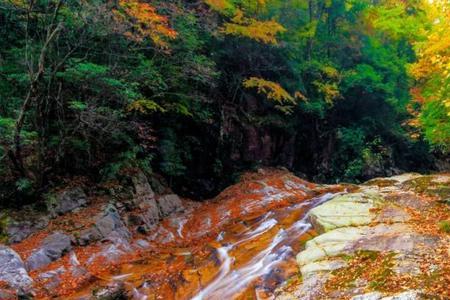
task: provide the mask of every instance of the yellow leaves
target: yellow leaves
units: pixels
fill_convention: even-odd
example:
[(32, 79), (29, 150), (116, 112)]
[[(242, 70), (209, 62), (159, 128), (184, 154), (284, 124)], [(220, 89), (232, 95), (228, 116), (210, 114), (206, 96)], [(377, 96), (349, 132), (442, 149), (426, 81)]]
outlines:
[(174, 39), (177, 35), (176, 31), (170, 27), (168, 18), (159, 14), (156, 10), (156, 8), (148, 3), (137, 0), (119, 0), (120, 11), (115, 11), (116, 20), (123, 23), (128, 23), (132, 28), (124, 33), (127, 37), (134, 41), (141, 42), (146, 38), (150, 38), (157, 47), (161, 48), (167, 48), (168, 46), (167, 40)]
[(155, 112), (159, 112), (157, 111), (163, 112), (166, 110), (154, 101), (146, 99), (141, 99), (131, 103), (127, 108), (128, 113), (129, 112), (139, 112), (143, 114), (149, 114)]
[(251, 77), (243, 81), (243, 86), (247, 88), (256, 88), (259, 94), (263, 94), (270, 100), (280, 103), (289, 103), (294, 104), (296, 103), (295, 98), (290, 95), (283, 87), (277, 83), (260, 78), (256, 77)]
[(316, 89), (317, 93), (324, 99), (326, 103), (331, 104), (336, 100), (342, 97), (339, 89), (339, 85), (341, 81), (342, 77), (340, 73), (337, 69), (330, 65), (326, 65), (320, 67), (321, 74), (319, 79), (312, 82), (312, 83)]
[(305, 101), (307, 101), (308, 100), (306, 96), (304, 95), (300, 91), (296, 91), (294, 94), (294, 98), (298, 100)]
[(322, 94), (326, 102), (329, 104), (333, 103), (333, 101), (339, 99), (341, 96), (337, 83), (330, 83), (326, 82), (314, 81), (313, 84), (316, 87), (318, 92)]
[(294, 105), (297, 104), (297, 101), (307, 101), (307, 97), (300, 92), (301, 91), (296, 91), (293, 96), (288, 92), (279, 84), (275, 82), (269, 81), (262, 78), (255, 77), (251, 77), (244, 80), (242, 85), (246, 88), (256, 88), (258, 93), (265, 95), (267, 99), (272, 101), (276, 103), (274, 108), (285, 114), (289, 114), (293, 112)]
[(25, 9), (31, 5), (27, 2), (29, 1), (21, 0), (7, 0), (6, 3), (9, 4), (14, 5), (12, 6), (18, 7), (24, 9)]
[(205, 0), (206, 5), (207, 4), (213, 9), (217, 11), (223, 13), (227, 13), (225, 12), (230, 11), (234, 10), (234, 6), (230, 1), (226, 0)]
[(433, 100), (440, 99), (444, 105), (444, 107), (447, 111), (447, 115), (450, 116), (450, 106), (448, 98), (450, 93), (450, 16), (449, 12), (450, 5), (442, 1), (435, 1), (428, 8), (428, 14), (430, 19), (431, 27), (425, 34), (426, 38), (422, 41), (415, 44), (415, 48), (418, 58), (417, 62), (411, 65), (409, 69), (411, 75), (420, 83), (419, 87), (427, 94), (422, 103)]
[(286, 31), (284, 27), (275, 20), (259, 20), (254, 18), (246, 17), (246, 14), (258, 15), (258, 11), (266, 6), (268, 0), (261, 0), (243, 1), (238, 8), (231, 0), (204, 0), (211, 8), (226, 16), (231, 18), (231, 20), (223, 25), (220, 31), (226, 35), (239, 36), (249, 38), (265, 44), (277, 45), (277, 35)]
[(225, 23), (223, 29), (222, 27), (222, 32), (229, 35), (240, 36), (246, 37), (263, 43), (268, 44), (276, 45), (277, 41), (276, 36), (280, 33), (287, 31), (284, 27), (274, 20), (262, 21), (251, 18), (246, 18), (241, 10), (237, 10), (235, 17), (229, 23)]

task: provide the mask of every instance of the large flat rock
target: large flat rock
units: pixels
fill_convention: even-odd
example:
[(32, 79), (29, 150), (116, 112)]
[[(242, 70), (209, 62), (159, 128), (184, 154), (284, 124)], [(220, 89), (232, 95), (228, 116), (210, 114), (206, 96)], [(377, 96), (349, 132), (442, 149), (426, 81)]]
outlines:
[(311, 210), (310, 215), (311, 221), (316, 229), (321, 232), (326, 232), (341, 227), (355, 226), (368, 225), (377, 217), (373, 210), (381, 206), (383, 199), (379, 194), (370, 192), (365, 192), (363, 193), (352, 193), (338, 196), (327, 202)]

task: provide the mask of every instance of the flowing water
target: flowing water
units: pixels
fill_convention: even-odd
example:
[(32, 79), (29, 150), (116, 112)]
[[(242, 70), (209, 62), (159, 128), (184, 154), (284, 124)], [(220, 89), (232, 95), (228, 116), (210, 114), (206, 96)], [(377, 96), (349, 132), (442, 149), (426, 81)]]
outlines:
[[(307, 210), (333, 197), (333, 194), (324, 194), (326, 195), (306, 201), (300, 204), (274, 212), (269, 212), (265, 214), (261, 220), (254, 223), (249, 230), (230, 238), (236, 242), (222, 243), (224, 245), (217, 249), (220, 259), (220, 267), (218, 273), (212, 282), (210, 282), (203, 288), (192, 298), (193, 300), (212, 299), (231, 299), (237, 296), (248, 288), (251, 283), (260, 278), (267, 281), (273, 273), (277, 271), (277, 267), (282, 263), (292, 258), (295, 253), (294, 249), (298, 249), (298, 245), (293, 244), (299, 243), (304, 235), (311, 230), (311, 225), (307, 219)], [(250, 259), (237, 266), (233, 266), (239, 257), (239, 253), (248, 251), (246, 245), (260, 241), (262, 235), (266, 235), (266, 239), (268, 244), (254, 252)], [(301, 216), (301, 218), (297, 221), (291, 216)]]
[[(168, 254), (148, 257), (140, 261), (123, 265), (113, 278), (117, 280), (125, 281), (133, 290), (134, 299), (191, 299), (195, 300), (218, 299), (268, 299), (276, 287), (285, 280), (297, 272), (295, 260), (295, 254), (299, 252), (305, 241), (315, 234), (308, 220), (308, 210), (334, 197), (334, 193), (326, 193), (320, 196), (308, 199), (290, 206), (268, 211), (261, 215), (251, 219), (241, 220), (227, 226), (211, 241), (197, 249), (188, 248), (167, 249)], [(183, 237), (183, 226), (188, 220), (180, 220), (175, 231), (181, 237)]]
[[(114, 285), (125, 286), (129, 297), (140, 300), (153, 299), (171, 300), (241, 299), (271, 299), (276, 288), (299, 272), (295, 259), (296, 254), (302, 250), (304, 243), (316, 234), (309, 223), (308, 212), (314, 207), (332, 198), (343, 190), (343, 186), (319, 186), (300, 179), (284, 171), (275, 171), (261, 176), (247, 178), (225, 190), (214, 199), (202, 203), (184, 200), (182, 211), (171, 215), (152, 227), (149, 232), (138, 232), (135, 227), (128, 226), (134, 237), (126, 240), (117, 238), (86, 246), (74, 247), (72, 252), (31, 275), (36, 282), (38, 298), (84, 299), (106, 286), (108, 290)], [(22, 246), (33, 250), (41, 237), (37, 236)], [(129, 210), (128, 215), (145, 215), (146, 209)], [(127, 211), (121, 217), (127, 219)]]

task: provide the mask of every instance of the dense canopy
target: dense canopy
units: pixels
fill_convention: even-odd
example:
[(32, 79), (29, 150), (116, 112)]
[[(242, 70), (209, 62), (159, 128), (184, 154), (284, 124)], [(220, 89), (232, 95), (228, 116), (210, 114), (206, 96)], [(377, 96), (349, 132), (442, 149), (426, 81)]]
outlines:
[(162, 174), (178, 192), (197, 197), (210, 197), (243, 170), (260, 166), (282, 166), (319, 181), (354, 181), (411, 170), (432, 170), (442, 164), (450, 150), (450, 6), (447, 0), (217, 0), (192, 1), (116, 0), (0, 0), (0, 173), (1, 183), (0, 198), (25, 200), (31, 195), (43, 193), (67, 176), (87, 176), (98, 182), (114, 180), (131, 167)]

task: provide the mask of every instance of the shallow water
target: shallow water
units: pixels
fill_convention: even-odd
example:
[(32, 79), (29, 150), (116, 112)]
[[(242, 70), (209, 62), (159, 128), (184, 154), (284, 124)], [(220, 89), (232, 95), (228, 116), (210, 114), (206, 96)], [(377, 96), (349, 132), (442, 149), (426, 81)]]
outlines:
[[(133, 291), (133, 298), (138, 299), (191, 299), (195, 300), (212, 299), (267, 299), (278, 285), (297, 272), (295, 261), (295, 254), (299, 252), (305, 241), (311, 238), (314, 234), (308, 221), (308, 210), (332, 198), (335, 194), (327, 193), (287, 207), (268, 211), (252, 219), (238, 221), (225, 227), (214, 240), (196, 249), (184, 248), (171, 249), (167, 247), (167, 254), (156, 254), (139, 261), (123, 265), (110, 280), (124, 281)], [(182, 236), (179, 226), (176, 230), (181, 238)], [(188, 223), (185, 221), (178, 224)]]

